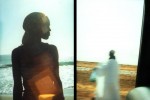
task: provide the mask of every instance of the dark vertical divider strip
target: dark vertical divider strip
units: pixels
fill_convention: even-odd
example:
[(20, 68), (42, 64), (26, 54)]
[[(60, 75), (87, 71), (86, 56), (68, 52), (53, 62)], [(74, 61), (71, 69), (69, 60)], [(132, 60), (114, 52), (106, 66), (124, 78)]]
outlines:
[(136, 87), (145, 86), (149, 87), (150, 85), (150, 35), (149, 37), (150, 31), (150, 1), (148, 0), (144, 0), (143, 18), (142, 34), (141, 37), (140, 51), (139, 56), (138, 66), (137, 70), (136, 85), (135, 85)]
[(76, 29), (77, 25), (77, 17), (76, 19), (77, 13), (77, 7), (76, 3), (77, 5), (77, 0), (74, 0), (74, 100), (78, 100), (76, 99), (77, 97), (77, 87), (76, 89), (77, 81), (77, 76), (76, 78), (77, 74), (77, 54), (76, 49), (77, 51), (77, 44), (76, 46), (77, 41), (77, 37), (76, 39), (77, 33), (77, 27)]

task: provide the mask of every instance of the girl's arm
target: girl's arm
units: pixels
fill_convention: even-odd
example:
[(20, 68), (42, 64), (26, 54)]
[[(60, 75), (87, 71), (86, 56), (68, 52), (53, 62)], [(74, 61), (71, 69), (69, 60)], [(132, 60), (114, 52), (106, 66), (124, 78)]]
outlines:
[[(56, 68), (56, 73), (58, 82), (60, 87), (63, 89), (62, 83), (60, 79), (59, 72), (59, 58), (58, 51), (56, 46), (52, 45), (52, 48), (51, 48), (53, 55), (54, 59), (56, 66), (55, 64)], [(63, 91), (62, 89), (62, 93), (63, 95)]]
[(22, 100), (22, 94), (23, 90), (21, 76), (21, 71), (19, 67), (20, 67), (19, 64), (20, 66), (19, 62), (18, 53), (20, 52), (17, 52), (17, 49), (14, 49), (12, 52), (12, 66), (13, 78), (14, 82), (13, 93), (13, 100)]

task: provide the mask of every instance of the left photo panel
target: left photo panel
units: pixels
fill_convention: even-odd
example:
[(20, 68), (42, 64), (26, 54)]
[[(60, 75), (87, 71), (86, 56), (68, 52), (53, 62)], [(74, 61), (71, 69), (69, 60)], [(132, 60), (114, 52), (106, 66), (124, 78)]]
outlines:
[(23, 1), (17, 0), (10, 0), (9, 2), (2, 0), (0, 3), (0, 100), (74, 100), (74, 39), (74, 0), (62, 0), (64, 1), (58, 0), (27, 0)]

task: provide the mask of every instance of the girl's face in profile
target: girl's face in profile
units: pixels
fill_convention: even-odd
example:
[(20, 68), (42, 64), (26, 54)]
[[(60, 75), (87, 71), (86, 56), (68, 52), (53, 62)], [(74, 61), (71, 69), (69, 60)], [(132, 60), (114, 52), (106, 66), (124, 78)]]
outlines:
[(42, 36), (43, 39), (48, 39), (49, 38), (51, 29), (50, 28), (50, 22), (47, 16), (43, 16), (45, 17), (42, 17), (42, 20), (43, 22), (41, 26)]

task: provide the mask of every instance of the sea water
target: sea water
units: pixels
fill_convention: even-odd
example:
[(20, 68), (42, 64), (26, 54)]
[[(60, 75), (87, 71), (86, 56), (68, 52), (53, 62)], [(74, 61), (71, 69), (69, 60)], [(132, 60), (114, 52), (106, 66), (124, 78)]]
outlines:
[[(12, 94), (13, 92), (13, 82), (12, 71), (11, 60), (10, 55), (0, 55), (0, 94)], [(73, 71), (74, 73), (74, 68), (73, 64), (68, 63), (66, 64), (64, 63), (60, 65), (59, 68), (59, 73), (63, 86), (64, 89), (69, 88), (73, 89), (74, 87), (74, 75)], [(69, 61), (64, 61), (67, 62)]]

